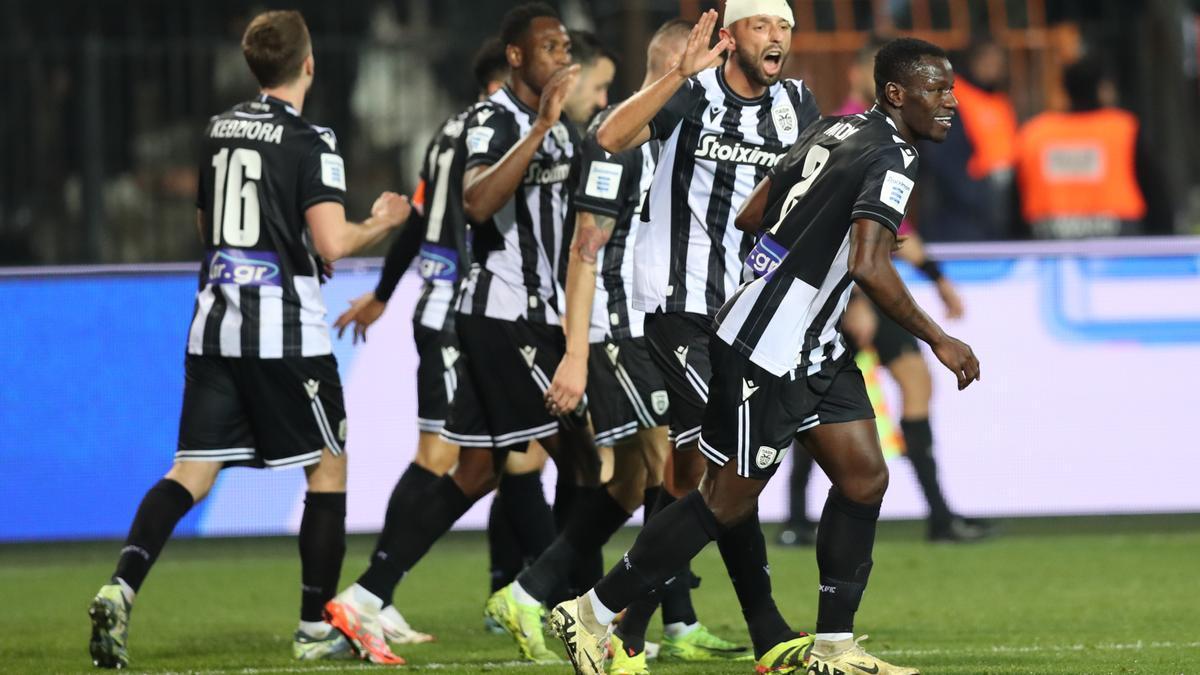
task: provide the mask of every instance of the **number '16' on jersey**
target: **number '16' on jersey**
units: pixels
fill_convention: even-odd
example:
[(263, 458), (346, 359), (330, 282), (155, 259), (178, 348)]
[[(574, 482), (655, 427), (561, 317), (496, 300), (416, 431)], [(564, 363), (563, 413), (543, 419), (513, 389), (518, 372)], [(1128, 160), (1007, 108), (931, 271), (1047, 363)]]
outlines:
[(320, 275), (305, 218), (306, 209), (328, 200), (343, 203), (346, 189), (345, 168), (332, 130), (307, 123), (291, 105), (264, 95), (211, 118), (203, 137), (197, 205), (201, 213), (201, 234), (205, 250), (188, 341), (188, 354), (267, 358), (326, 355), (333, 351), (325, 317), (326, 309), (320, 291)]
[(837, 359), (847, 348), (838, 328), (849, 297), (851, 282), (848, 266), (851, 224), (858, 219), (872, 220), (896, 232), (903, 217), (916, 181), (917, 151), (899, 136), (893, 123), (878, 109), (866, 113), (824, 119), (809, 127), (770, 174), (771, 181), (760, 239), (747, 259), (745, 272), (750, 278), (722, 308), (717, 317), (717, 336), (761, 367), (779, 376), (798, 370), (811, 375)]

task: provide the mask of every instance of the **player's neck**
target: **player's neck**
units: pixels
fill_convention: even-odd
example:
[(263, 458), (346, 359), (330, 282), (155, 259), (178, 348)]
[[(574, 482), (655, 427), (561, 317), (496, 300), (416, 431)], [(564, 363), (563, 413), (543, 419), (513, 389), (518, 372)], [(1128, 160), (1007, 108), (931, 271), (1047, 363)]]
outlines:
[(514, 75), (509, 81), (509, 87), (517, 99), (533, 110), (538, 110), (540, 102), (540, 94), (527, 85), (522, 79)]
[(261, 93), (267, 96), (278, 99), (287, 103), (295, 109), (298, 114), (302, 112), (306, 91), (301, 86), (284, 86), (262, 89)]
[(900, 110), (894, 107), (882, 105), (877, 102), (873, 104), (872, 109), (879, 111), (890, 120), (897, 131), (897, 134), (909, 144), (915, 144), (915, 135), (909, 128), (904, 121)]
[(724, 78), (730, 89), (739, 96), (745, 99), (751, 100), (759, 98), (767, 91), (767, 87), (756, 83), (752, 82), (738, 65), (736, 61), (736, 56), (731, 55), (727, 58), (724, 68)]

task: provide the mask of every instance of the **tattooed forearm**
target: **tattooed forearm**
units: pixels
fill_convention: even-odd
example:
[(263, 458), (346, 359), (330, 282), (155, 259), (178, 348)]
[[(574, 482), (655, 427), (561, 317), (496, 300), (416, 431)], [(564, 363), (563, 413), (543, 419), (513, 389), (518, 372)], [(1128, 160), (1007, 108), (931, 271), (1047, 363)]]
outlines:
[(599, 250), (605, 245), (611, 236), (616, 222), (614, 218), (604, 215), (579, 212), (577, 219), (577, 227), (573, 245), (574, 250), (585, 263), (596, 264)]

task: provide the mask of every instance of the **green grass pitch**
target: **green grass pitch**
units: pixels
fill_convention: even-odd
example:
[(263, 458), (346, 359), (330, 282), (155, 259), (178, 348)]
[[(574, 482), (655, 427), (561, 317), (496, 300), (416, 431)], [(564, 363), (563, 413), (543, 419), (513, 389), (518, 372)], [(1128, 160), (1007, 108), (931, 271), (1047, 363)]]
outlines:
[[(872, 635), (866, 647), (896, 663), (920, 667), (924, 673), (1200, 673), (1200, 515), (1008, 521), (1002, 536), (990, 542), (961, 546), (924, 544), (917, 523), (882, 523), (870, 587), (858, 616), (858, 632)], [(298, 609), (298, 561), (294, 538), (182, 540), (171, 542), (145, 586), (133, 614), (130, 646), (134, 672), (246, 673), (334, 672), (381, 668), (354, 663), (301, 665), (290, 660), (290, 639)], [(119, 544), (112, 542), (0, 546), (0, 672), (55, 673), (88, 672), (86, 604), (109, 573)], [(398, 589), (397, 604), (414, 626), (438, 635), (438, 643), (398, 649), (414, 670), (459, 673), (569, 672), (567, 667), (535, 667), (512, 662), (516, 652), (507, 638), (483, 633), (481, 612), (486, 592), (486, 550), (480, 533), (453, 534), (439, 544)], [(772, 549), (770, 553), (777, 602), (798, 628), (811, 627), (815, 612), (816, 575), (812, 549)], [(694, 596), (700, 618), (722, 636), (746, 640), (744, 625), (714, 545), (698, 556), (694, 568), (705, 580)], [(653, 673), (752, 673), (745, 664), (652, 664)], [(343, 584), (363, 570), (372, 539), (352, 536), (343, 574)], [(632, 541), (633, 530), (625, 530), (605, 551), (610, 562)], [(660, 631), (656, 618), (651, 639)]]

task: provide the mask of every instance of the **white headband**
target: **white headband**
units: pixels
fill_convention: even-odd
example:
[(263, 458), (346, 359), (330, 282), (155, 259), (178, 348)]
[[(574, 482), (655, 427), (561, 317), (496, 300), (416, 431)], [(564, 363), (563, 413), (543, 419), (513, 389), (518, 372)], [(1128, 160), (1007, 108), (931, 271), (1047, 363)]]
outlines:
[(725, 4), (723, 27), (728, 28), (736, 21), (746, 18), (759, 15), (766, 15), (781, 18), (788, 22), (789, 26), (795, 26), (793, 14), (787, 0), (727, 0)]

